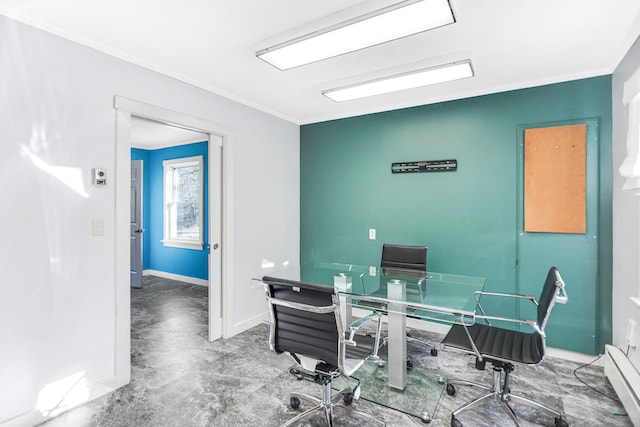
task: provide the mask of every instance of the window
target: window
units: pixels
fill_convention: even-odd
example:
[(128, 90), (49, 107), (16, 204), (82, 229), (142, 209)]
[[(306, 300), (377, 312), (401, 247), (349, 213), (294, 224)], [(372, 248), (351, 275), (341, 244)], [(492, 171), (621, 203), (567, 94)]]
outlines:
[(640, 95), (640, 68), (638, 68), (624, 84), (623, 93), (623, 105), (628, 106), (627, 154), (627, 155), (619, 169), (620, 174), (626, 178), (623, 188), (626, 191), (631, 191), (636, 194), (640, 194)]
[(163, 245), (168, 246), (202, 250), (203, 244), (203, 156), (195, 156), (193, 157), (176, 159), (163, 161), (164, 171), (164, 203), (165, 207), (164, 224), (164, 236)]

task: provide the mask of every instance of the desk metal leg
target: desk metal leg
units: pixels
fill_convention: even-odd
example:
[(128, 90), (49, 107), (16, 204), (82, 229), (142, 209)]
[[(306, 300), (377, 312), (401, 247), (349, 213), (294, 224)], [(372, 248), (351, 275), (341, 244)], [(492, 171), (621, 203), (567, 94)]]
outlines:
[(389, 386), (395, 389), (404, 390), (407, 382), (407, 364), (406, 329), (406, 306), (398, 304), (388, 304), (388, 333), (389, 337), (388, 348), (388, 377)]
[(352, 295), (339, 294), (340, 312), (341, 319), (342, 321), (343, 331), (347, 332), (349, 330), (348, 327), (353, 323), (352, 316)]

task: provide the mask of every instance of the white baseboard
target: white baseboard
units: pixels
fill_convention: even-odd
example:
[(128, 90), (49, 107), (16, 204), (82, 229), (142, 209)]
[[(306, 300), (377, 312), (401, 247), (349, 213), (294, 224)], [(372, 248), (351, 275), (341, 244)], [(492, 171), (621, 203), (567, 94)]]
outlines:
[(3, 421), (0, 421), (0, 427), (17, 427), (36, 426), (63, 413), (76, 408), (90, 401), (98, 398), (126, 384), (119, 381), (114, 381), (115, 377), (112, 377), (93, 384), (89, 387), (86, 400), (76, 402), (65, 409), (52, 415), (45, 415), (40, 411), (36, 409)]
[[(547, 347), (547, 355), (551, 357), (555, 357), (574, 362), (584, 364), (592, 362), (597, 358), (597, 356), (569, 351), (557, 348)], [(408, 318), (407, 319), (407, 327), (413, 329), (442, 334), (446, 334), (450, 328), (450, 325), (431, 322), (423, 320)], [(356, 317), (363, 317), (371, 312), (367, 310), (354, 308), (352, 313)], [(604, 362), (601, 358), (592, 364), (598, 366), (604, 366)], [(386, 319), (384, 315), (382, 319)]]
[(559, 358), (570, 361), (583, 364), (590, 364), (594, 366), (604, 367), (604, 362), (603, 358), (596, 355), (585, 354), (552, 347), (547, 347), (546, 352), (547, 356)]
[(261, 314), (231, 326), (230, 330), (226, 331), (224, 338), (229, 338), (243, 332), (248, 330), (264, 322), (269, 319), (269, 312), (265, 312)]
[(156, 270), (149, 269), (143, 271), (143, 276), (147, 276), (149, 275), (183, 282), (191, 284), (203, 286), (208, 287), (209, 285), (208, 280), (205, 280), (197, 278), (170, 273)]

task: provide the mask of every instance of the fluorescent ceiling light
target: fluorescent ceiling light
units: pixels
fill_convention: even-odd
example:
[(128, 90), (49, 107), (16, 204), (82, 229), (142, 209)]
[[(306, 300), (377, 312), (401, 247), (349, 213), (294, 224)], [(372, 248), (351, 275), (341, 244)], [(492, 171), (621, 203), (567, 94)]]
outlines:
[(323, 91), (322, 94), (337, 102), (344, 101), (403, 90), (470, 77), (474, 75), (471, 62), (467, 60), (428, 68), (415, 70), (373, 80), (333, 89)]
[(448, 0), (406, 0), (384, 8), (296, 38), (259, 51), (255, 54), (260, 58), (280, 69), (283, 70), (329, 58), (421, 32), (455, 22), (453, 14)]

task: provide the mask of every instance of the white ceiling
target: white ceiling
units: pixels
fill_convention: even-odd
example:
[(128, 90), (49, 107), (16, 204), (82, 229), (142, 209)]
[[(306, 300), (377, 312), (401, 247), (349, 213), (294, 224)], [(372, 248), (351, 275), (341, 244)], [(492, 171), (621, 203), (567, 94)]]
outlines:
[(208, 141), (208, 135), (203, 133), (196, 132), (169, 125), (165, 125), (158, 122), (136, 117), (132, 117), (131, 126), (131, 146), (135, 148), (150, 149), (157, 149), (171, 146), (182, 145), (197, 142)]
[[(0, 13), (254, 107), (299, 124), (352, 116), (612, 73), (640, 32), (640, 0), (450, 0), (457, 23), (331, 59), (282, 72), (255, 57), (255, 51), (267, 46), (262, 41), (316, 19), (359, 4), (364, 0), (162, 0), (0, 0)], [(334, 102), (321, 95), (321, 90), (331, 87), (333, 83), (415, 62), (441, 62), (470, 58), (475, 72), (474, 78), (341, 103)], [(370, 0), (376, 5), (390, 0)]]

